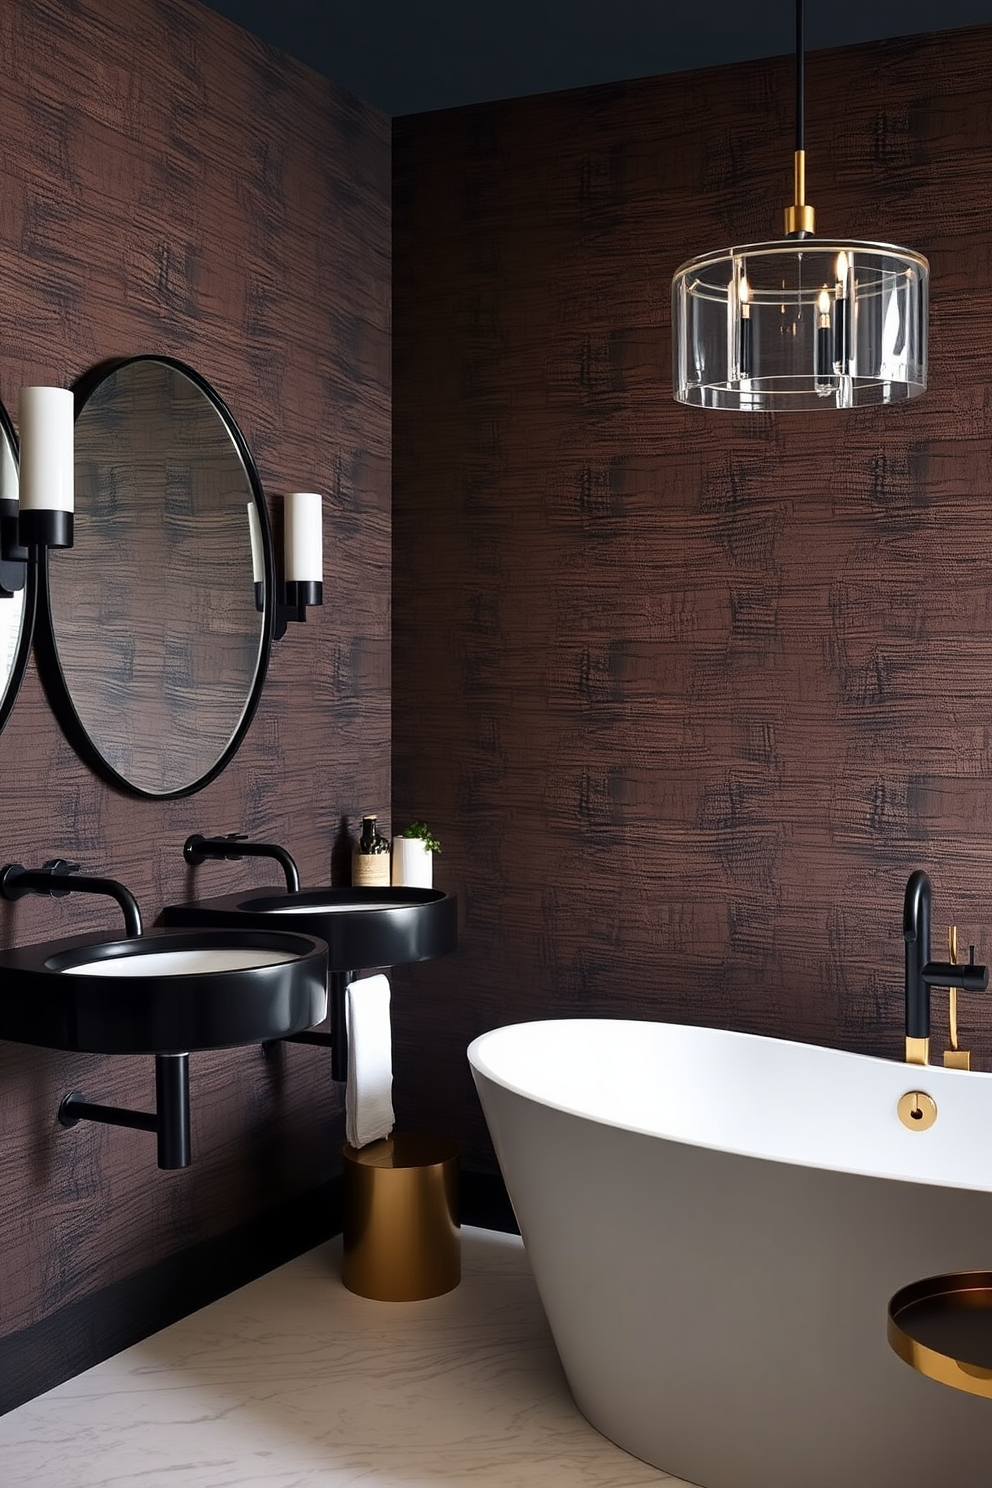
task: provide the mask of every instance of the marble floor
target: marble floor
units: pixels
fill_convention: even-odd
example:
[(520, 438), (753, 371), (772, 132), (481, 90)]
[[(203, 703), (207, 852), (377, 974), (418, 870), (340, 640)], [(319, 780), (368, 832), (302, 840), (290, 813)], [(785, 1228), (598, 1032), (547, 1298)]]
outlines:
[(519, 1237), (467, 1227), (463, 1232), (463, 1278), (460, 1287), (442, 1297), (415, 1303), (379, 1303), (354, 1296), (340, 1283), (340, 1240), (329, 1242), (0, 1418), (0, 1478), (5, 1488), (320, 1488), (447, 1488), (648, 1488), (653, 1485), (682, 1488), (678, 1480), (633, 1458), (597, 1434), (577, 1411), (567, 1391)]

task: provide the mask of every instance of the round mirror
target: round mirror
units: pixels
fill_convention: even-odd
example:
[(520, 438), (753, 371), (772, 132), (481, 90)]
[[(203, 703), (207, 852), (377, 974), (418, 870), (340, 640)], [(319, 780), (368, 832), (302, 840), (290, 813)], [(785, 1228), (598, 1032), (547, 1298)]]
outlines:
[(173, 359), (141, 356), (99, 368), (75, 386), (75, 537), (72, 549), (50, 549), (42, 569), (47, 602), (42, 604), (39, 639), (48, 694), (67, 735), (86, 761), (120, 788), (142, 796), (160, 798), (186, 795), (203, 787), (225, 767), (248, 729), (264, 681), (272, 624), (273, 574), (269, 528), (262, 491), (248, 447), (225, 405), (202, 377)]
[(18, 543), (18, 473), (16, 441), (12, 425), (5, 409), (0, 404), (0, 729), (8, 718), (25, 672), (31, 643), (35, 605), (35, 564)]

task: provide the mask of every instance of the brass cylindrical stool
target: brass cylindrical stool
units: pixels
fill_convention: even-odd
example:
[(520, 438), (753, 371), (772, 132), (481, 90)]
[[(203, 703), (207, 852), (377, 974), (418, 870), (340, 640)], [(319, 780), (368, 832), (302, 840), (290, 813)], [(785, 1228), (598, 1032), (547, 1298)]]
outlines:
[(344, 1219), (342, 1279), (347, 1289), (367, 1298), (386, 1301), (422, 1300), (450, 1291), (460, 1282), (460, 1232), (458, 1224), (458, 1147), (452, 1140), (421, 1133), (398, 1133), (360, 1149), (345, 1144), (343, 1175)]

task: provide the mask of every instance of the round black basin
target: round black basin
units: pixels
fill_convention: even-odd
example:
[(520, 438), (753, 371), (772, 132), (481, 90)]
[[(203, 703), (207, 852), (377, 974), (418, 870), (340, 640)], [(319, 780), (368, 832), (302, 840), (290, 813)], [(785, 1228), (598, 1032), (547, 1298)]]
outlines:
[(293, 894), (262, 889), (167, 907), (162, 915), (166, 925), (194, 925), (272, 927), (297, 930), (318, 937), (327, 944), (329, 970), (342, 971), (399, 965), (438, 957), (454, 950), (457, 945), (457, 899), (438, 890), (397, 887), (381, 888), (313, 888)]
[(275, 928), (269, 921), (263, 928), (152, 930), (138, 938), (78, 937), (0, 952), (0, 1039), (72, 1051), (99, 1053), (172, 1053), (259, 1043), (296, 1034), (324, 1020), (327, 1012), (327, 953), (324, 944), (298, 927)]

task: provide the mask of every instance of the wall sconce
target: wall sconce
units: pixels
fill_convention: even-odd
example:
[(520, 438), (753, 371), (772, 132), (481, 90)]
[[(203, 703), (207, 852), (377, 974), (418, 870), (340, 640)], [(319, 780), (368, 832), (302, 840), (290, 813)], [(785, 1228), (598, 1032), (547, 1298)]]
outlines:
[(298, 492), (287, 494), (284, 505), (284, 580), (277, 590), (274, 639), (284, 636), (288, 622), (305, 622), (307, 607), (322, 604), (323, 551), (322, 526), (322, 498), (319, 493)]
[[(70, 547), (73, 541), (74, 397), (70, 389), (34, 387), (21, 389), (19, 404), (20, 442), (19, 471), (9, 448), (4, 451), (0, 487), (0, 599), (10, 598), (25, 589), (28, 565), (41, 546)], [(1, 494), (17, 489), (17, 496)]]
[(71, 547), (73, 543), (74, 445), (74, 396), (71, 390), (53, 387), (28, 387), (21, 389), (19, 403), (20, 454), (18, 531), (20, 545), (28, 549), (46, 547)]
[[(30, 551), (20, 542), (19, 525), (19, 505), (17, 497), (0, 494), (0, 599), (11, 598), (25, 588)], [(10, 444), (5, 440), (2, 455), (2, 475), (0, 479), (0, 493), (17, 489), (18, 475)]]

